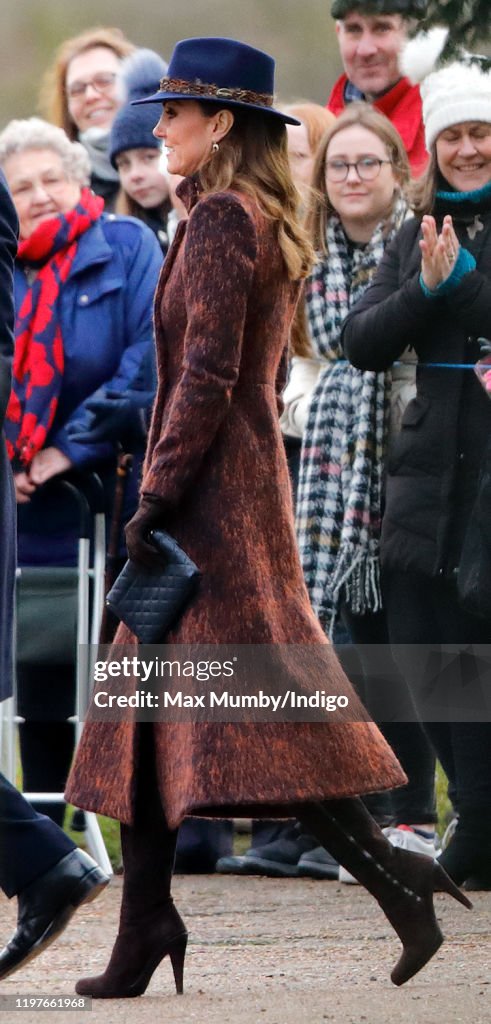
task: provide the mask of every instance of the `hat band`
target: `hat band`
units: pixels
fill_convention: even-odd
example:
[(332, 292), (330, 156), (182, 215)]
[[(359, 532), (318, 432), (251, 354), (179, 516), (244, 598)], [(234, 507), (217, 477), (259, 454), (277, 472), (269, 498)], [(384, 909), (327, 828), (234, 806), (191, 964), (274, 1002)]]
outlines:
[(160, 91), (168, 92), (195, 97), (214, 98), (241, 102), (245, 104), (253, 104), (259, 106), (272, 107), (274, 98), (272, 94), (260, 93), (238, 87), (220, 87), (212, 83), (192, 82), (181, 79), (165, 77), (160, 81)]

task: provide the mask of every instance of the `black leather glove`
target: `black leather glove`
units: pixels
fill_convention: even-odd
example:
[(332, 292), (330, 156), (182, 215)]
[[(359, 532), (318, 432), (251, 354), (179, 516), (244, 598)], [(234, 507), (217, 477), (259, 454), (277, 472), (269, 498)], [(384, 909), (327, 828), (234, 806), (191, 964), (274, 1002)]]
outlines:
[(125, 534), (128, 556), (132, 562), (139, 563), (149, 567), (154, 567), (159, 564), (165, 564), (162, 556), (152, 543), (150, 534), (152, 530), (164, 528), (165, 504), (158, 499), (148, 496), (143, 496), (140, 500), (140, 504), (135, 514), (125, 527)]

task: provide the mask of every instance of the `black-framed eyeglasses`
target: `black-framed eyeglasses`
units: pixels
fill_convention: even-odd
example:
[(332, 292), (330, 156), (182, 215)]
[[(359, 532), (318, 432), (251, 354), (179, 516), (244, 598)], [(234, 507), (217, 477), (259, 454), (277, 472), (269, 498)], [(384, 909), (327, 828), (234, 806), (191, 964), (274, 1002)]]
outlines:
[(340, 183), (346, 180), (350, 167), (354, 168), (359, 178), (364, 181), (370, 181), (375, 179), (380, 173), (383, 164), (392, 164), (391, 160), (377, 158), (370, 156), (366, 156), (361, 158), (354, 162), (349, 162), (342, 160), (335, 159), (327, 160), (326, 165), (326, 178), (333, 183)]
[(96, 74), (91, 80), (87, 81), (78, 80), (67, 86), (67, 95), (71, 98), (79, 98), (85, 95), (87, 89), (90, 85), (96, 91), (102, 94), (109, 92), (113, 86), (117, 77), (116, 73), (101, 73)]

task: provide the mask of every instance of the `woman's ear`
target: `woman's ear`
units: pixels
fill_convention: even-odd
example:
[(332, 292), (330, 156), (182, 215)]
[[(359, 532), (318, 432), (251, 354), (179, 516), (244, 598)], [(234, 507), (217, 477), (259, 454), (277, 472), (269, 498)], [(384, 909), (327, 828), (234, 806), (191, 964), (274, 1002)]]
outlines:
[(213, 135), (213, 141), (218, 143), (229, 133), (234, 123), (235, 118), (231, 110), (227, 109), (220, 109), (215, 116), (214, 120)]

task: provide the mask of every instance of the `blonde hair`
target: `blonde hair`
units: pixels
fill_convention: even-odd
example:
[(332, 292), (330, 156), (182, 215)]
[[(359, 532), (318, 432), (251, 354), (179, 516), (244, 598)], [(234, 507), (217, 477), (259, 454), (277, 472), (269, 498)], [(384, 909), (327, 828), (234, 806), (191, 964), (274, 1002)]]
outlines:
[[(244, 108), (230, 108), (234, 115), (234, 122), (228, 134), (221, 140), (218, 152), (213, 153), (209, 161), (200, 171), (201, 182), (206, 192), (212, 193), (229, 189), (240, 191), (254, 198), (263, 212), (276, 226), (278, 242), (290, 279), (298, 280), (307, 276), (313, 263), (314, 253), (306, 232), (300, 221), (298, 204), (299, 196), (291, 177), (288, 155), (286, 130), (283, 122), (272, 116)], [(198, 101), (206, 116), (212, 116), (219, 108), (216, 103)]]
[[(326, 256), (326, 232), (328, 221), (335, 211), (330, 202), (327, 194), (325, 173), (327, 150), (332, 139), (339, 132), (351, 126), (361, 126), (374, 133), (383, 143), (389, 153), (395, 175), (402, 189), (407, 186), (410, 176), (409, 162), (400, 136), (388, 119), (368, 104), (360, 102), (354, 102), (348, 106), (323, 137), (319, 145), (313, 173), (311, 197), (306, 217), (306, 227), (315, 251)], [(307, 357), (313, 354), (309, 331), (305, 300), (302, 293), (292, 325), (290, 348), (292, 355)]]
[(297, 119), (302, 122), (306, 129), (309, 146), (311, 153), (315, 154), (322, 139), (326, 131), (332, 127), (336, 120), (335, 115), (325, 107), (317, 103), (305, 100), (301, 100), (282, 106), (283, 112)]
[(101, 26), (89, 29), (63, 42), (56, 53), (54, 63), (46, 72), (41, 87), (39, 105), (40, 110), (49, 121), (63, 128), (70, 139), (74, 140), (78, 138), (78, 129), (69, 112), (66, 88), (66, 80), (68, 68), (72, 60), (81, 54), (97, 47), (104, 47), (110, 50), (121, 60), (133, 52), (136, 48), (124, 35), (121, 29)]
[(322, 254), (326, 255), (326, 235), (327, 223), (335, 211), (330, 202), (326, 187), (326, 160), (329, 144), (336, 134), (352, 126), (361, 126), (372, 132), (379, 138), (386, 148), (392, 164), (394, 174), (402, 190), (405, 190), (410, 179), (410, 169), (407, 154), (399, 134), (388, 119), (365, 102), (352, 102), (343, 112), (321, 140), (317, 155), (313, 173), (312, 194), (306, 217), (306, 227), (315, 250)]
[(63, 130), (37, 117), (33, 117), (23, 120), (12, 120), (0, 134), (0, 163), (2, 167), (11, 155), (30, 150), (38, 150), (49, 149), (59, 155), (67, 178), (82, 186), (88, 185), (90, 178), (90, 161), (86, 150), (80, 143), (71, 141)]

